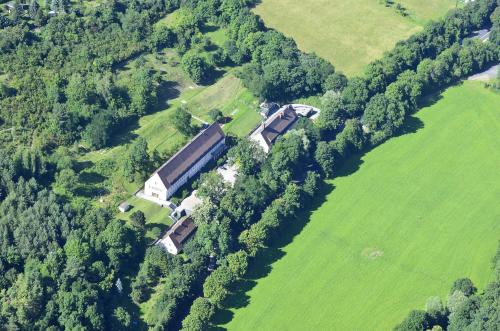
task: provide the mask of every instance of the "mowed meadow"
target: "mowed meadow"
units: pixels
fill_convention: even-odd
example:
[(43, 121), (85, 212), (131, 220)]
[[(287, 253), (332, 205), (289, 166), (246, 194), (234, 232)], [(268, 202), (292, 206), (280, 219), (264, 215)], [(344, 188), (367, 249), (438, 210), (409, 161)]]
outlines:
[(396, 12), (394, 8), (385, 7), (381, 0), (358, 0), (354, 1), (330, 0), (263, 0), (254, 10), (264, 21), (266, 25), (275, 29), (294, 39), (302, 50), (309, 52), (314, 52), (333, 63), (335, 67), (350, 76), (362, 73), (365, 66), (375, 59), (381, 57), (384, 52), (390, 50), (400, 40), (405, 39), (422, 29), (422, 25), (431, 19), (436, 19), (442, 16), (456, 4), (456, 0), (412, 0), (400, 1), (407, 10), (409, 17), (404, 17)]
[(220, 313), (215, 317), (220, 326), (232, 330), (390, 330), (413, 309), (423, 309), (428, 297), (437, 295), (445, 300), (453, 281), (461, 277), (470, 277), (480, 290), (491, 276), (490, 262), (496, 251), (500, 230), (500, 97), (475, 81), (448, 89), (434, 104), (420, 110), (408, 123), (409, 132), (390, 140), (359, 158), (352, 159), (342, 174), (330, 182), (314, 211), (296, 220), (297, 224), (278, 236), (282, 244), (268, 249), (266, 254), (257, 258), (240, 290), (227, 302), (235, 308)]

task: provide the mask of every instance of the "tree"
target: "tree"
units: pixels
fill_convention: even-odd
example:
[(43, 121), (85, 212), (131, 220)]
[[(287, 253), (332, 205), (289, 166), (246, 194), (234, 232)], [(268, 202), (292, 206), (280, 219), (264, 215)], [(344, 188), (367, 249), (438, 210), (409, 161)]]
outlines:
[(194, 128), (191, 123), (191, 121), (192, 115), (187, 111), (185, 107), (179, 107), (181, 108), (177, 108), (175, 112), (172, 120), (173, 124), (177, 130), (183, 134), (183, 135), (188, 136), (192, 135), (194, 132)]
[(205, 330), (208, 325), (210, 320), (215, 312), (214, 306), (212, 304), (207, 298), (199, 297), (194, 300), (189, 312), (188, 316), (183, 320), (182, 325), (182, 330), (189, 331), (198, 331)]
[(132, 79), (133, 83), (129, 85), (129, 91), (131, 103), (130, 104), (131, 109), (135, 115), (141, 116), (157, 106), (157, 96), (156, 92), (157, 78), (155, 77), (150, 69), (143, 67), (133, 71)]
[(231, 285), (235, 278), (227, 266), (220, 266), (208, 276), (203, 285), (203, 292), (205, 297), (209, 299), (211, 303), (219, 307), (220, 307), (223, 301), (229, 293), (228, 287)]
[(101, 111), (96, 115), (92, 118), (91, 122), (87, 126), (83, 134), (83, 138), (89, 143), (91, 147), (95, 149), (99, 149), (107, 146), (114, 125), (114, 121), (113, 117), (109, 111)]
[(439, 324), (446, 325), (446, 310), (443, 305), (441, 299), (438, 297), (429, 297), (426, 303), (425, 309), (428, 315), (429, 315), (433, 322), (433, 324)]
[(462, 304), (467, 301), (467, 297), (459, 290), (455, 290), (453, 293), (448, 296), (447, 305), (448, 310), (453, 314), (456, 310), (457, 311)]
[(142, 182), (147, 176), (151, 166), (151, 159), (148, 153), (148, 148), (146, 140), (142, 137), (138, 137), (132, 144), (128, 150), (125, 156), (123, 168), (125, 177), (131, 182), (133, 181)]
[(497, 7), (491, 16), (491, 21), (493, 25), (492, 24), (491, 32), (489, 37), (489, 41), (497, 46), (500, 45), (500, 7)]
[(148, 298), (148, 293), (149, 287), (146, 280), (146, 276), (141, 274), (139, 274), (136, 278), (134, 282), (132, 284), (131, 297), (135, 303), (140, 303), (146, 301)]
[(234, 277), (240, 278), (246, 273), (248, 266), (248, 256), (246, 252), (242, 250), (240, 250), (227, 256), (226, 261), (227, 259), (229, 270), (236, 276)]
[(72, 195), (77, 187), (78, 183), (77, 178), (77, 176), (73, 169), (69, 168), (64, 168), (66, 169), (63, 169), (57, 173), (56, 178), (55, 186), (63, 191), (64, 194)]
[(144, 229), (146, 223), (146, 219), (144, 214), (142, 211), (138, 210), (138, 211), (133, 212), (130, 217), (130, 218), (134, 225), (142, 229)]
[(342, 92), (342, 99), (346, 106), (346, 110), (348, 114), (352, 117), (360, 115), (366, 102), (368, 101), (369, 92), (367, 88), (366, 81), (362, 78), (356, 77), (350, 80), (349, 80), (346, 86)]
[(341, 156), (345, 158), (354, 153), (358, 152), (362, 150), (365, 144), (366, 139), (360, 122), (356, 119), (350, 119), (345, 122), (345, 126), (341, 133), (338, 134), (333, 144), (336, 150)]
[(316, 193), (319, 187), (321, 178), (319, 174), (313, 171), (308, 171), (306, 175), (306, 177), (302, 186), (302, 190), (306, 193), (308, 197), (312, 198)]
[(335, 135), (341, 128), (345, 120), (346, 116), (346, 108), (342, 98), (340, 94), (336, 92), (330, 90), (325, 93), (321, 99), (322, 106), (322, 110), (319, 117), (318, 121), (318, 125), (321, 131), (323, 137), (329, 139), (333, 139)]
[(365, 109), (362, 120), (363, 124), (367, 126), (372, 131), (382, 131), (387, 137), (392, 135), (398, 128), (402, 126), (404, 119), (404, 113), (394, 104), (391, 105), (384, 94), (377, 94), (369, 101)]
[(182, 66), (184, 70), (195, 83), (200, 83), (208, 79), (212, 72), (213, 68), (206, 60), (204, 57), (199, 54), (194, 50), (192, 50), (183, 55), (182, 60)]
[(224, 118), (223, 114), (219, 109), (215, 108), (211, 110), (210, 109), (209, 115), (211, 119), (215, 122), (217, 122), (223, 119)]
[(32, 0), (30, 3), (29, 8), (29, 14), (32, 19), (34, 19), (36, 16), (40, 8), (40, 6), (36, 0)]
[(130, 231), (121, 220), (112, 220), (106, 227), (99, 237), (104, 247), (104, 251), (108, 257), (110, 263), (115, 269), (119, 269), (122, 264), (126, 259), (130, 259), (133, 251), (132, 240), (132, 235)]
[(264, 151), (260, 145), (254, 141), (249, 139), (243, 139), (238, 141), (238, 144), (229, 151), (228, 154), (229, 159), (233, 161), (238, 167), (238, 172), (243, 175), (253, 175), (258, 172), (265, 159), (265, 155)]
[(455, 280), (450, 291), (450, 294), (452, 294), (456, 291), (460, 291), (467, 297), (472, 295), (476, 293), (477, 289), (474, 286), (472, 282), (469, 278), (462, 278)]
[(332, 144), (321, 140), (318, 144), (315, 154), (315, 159), (318, 164), (321, 168), (324, 174), (328, 177), (332, 177), (334, 173), (336, 162), (336, 152)]
[(113, 316), (114, 323), (117, 330), (120, 329), (128, 328), (130, 326), (131, 322), (131, 318), (129, 313), (122, 307), (118, 307), (114, 309)]
[(430, 327), (429, 320), (428, 322), (429, 317), (426, 312), (417, 310), (412, 310), (406, 318), (402, 323), (395, 327), (394, 331), (419, 331), (426, 330)]
[(197, 195), (201, 198), (205, 198), (208, 202), (214, 205), (219, 205), (220, 202), (224, 194), (228, 187), (228, 185), (225, 181), (223, 177), (216, 171), (212, 171), (201, 175), (200, 184), (197, 191)]
[(299, 57), (300, 66), (304, 73), (304, 83), (305, 81), (304, 92), (307, 94), (315, 94), (323, 90), (323, 86), (327, 79), (327, 78), (334, 74), (335, 69), (330, 63), (314, 54), (304, 54), (302, 53)]
[(259, 222), (253, 224), (249, 229), (245, 230), (241, 233), (239, 237), (239, 241), (245, 248), (249, 255), (253, 257), (257, 254), (259, 250), (265, 247), (265, 242), (268, 236), (267, 231), (263, 223)]
[(348, 80), (346, 76), (341, 72), (336, 72), (328, 76), (323, 84), (323, 89), (325, 92), (328, 91), (340, 92), (344, 89), (347, 84)]

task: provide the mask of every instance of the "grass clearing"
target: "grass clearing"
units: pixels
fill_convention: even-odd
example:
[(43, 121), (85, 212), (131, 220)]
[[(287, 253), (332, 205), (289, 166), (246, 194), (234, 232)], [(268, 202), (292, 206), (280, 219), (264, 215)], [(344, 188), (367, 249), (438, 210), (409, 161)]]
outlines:
[(149, 239), (154, 240), (158, 237), (158, 230), (162, 232), (166, 230), (172, 223), (171, 219), (168, 217), (169, 209), (160, 207), (160, 206), (154, 203), (134, 196), (126, 201), (133, 207), (127, 212), (119, 214), (119, 218), (129, 221), (131, 214), (138, 210), (142, 211), (145, 215), (146, 219), (146, 235)]
[(388, 8), (378, 1), (374, 0), (341, 1), (336, 0), (263, 0), (254, 10), (264, 21), (267, 25), (294, 39), (302, 50), (309, 52), (315, 52), (320, 56), (332, 62), (335, 67), (350, 76), (360, 74), (366, 65), (375, 59), (381, 57), (384, 52), (390, 50), (398, 41), (406, 38), (422, 29), (421, 25), (431, 18), (435, 19), (443, 15), (456, 2), (451, 0), (410, 0), (402, 1), (410, 13), (410, 17), (404, 17), (397, 13), (394, 8)]
[(460, 277), (470, 277), (478, 288), (482, 288), (491, 277), (490, 262), (496, 251), (500, 232), (500, 175), (498, 168), (500, 161), (500, 110), (500, 96), (476, 82), (466, 82), (446, 91), (438, 102), (421, 110), (410, 122), (415, 131), (390, 140), (359, 159), (354, 159), (346, 166), (345, 173), (329, 183), (330, 188), (314, 211), (289, 227), (293, 235), (281, 234), (285, 246), (272, 247), (250, 270), (245, 292), (239, 292), (229, 301), (241, 308), (219, 313), (217, 318), (220, 326), (233, 330), (389, 330), (402, 320), (411, 309), (423, 308), (428, 297), (438, 295), (445, 298), (454, 280)]

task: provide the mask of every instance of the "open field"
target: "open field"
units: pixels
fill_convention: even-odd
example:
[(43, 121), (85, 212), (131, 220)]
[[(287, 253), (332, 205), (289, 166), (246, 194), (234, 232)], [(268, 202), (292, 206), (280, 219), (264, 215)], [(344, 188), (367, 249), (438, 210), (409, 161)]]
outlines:
[(220, 326), (232, 330), (391, 330), (411, 309), (423, 308), (428, 297), (437, 295), (445, 298), (453, 281), (460, 277), (469, 277), (481, 289), (490, 278), (490, 263), (500, 238), (500, 148), (500, 110), (500, 95), (483, 88), (481, 83), (467, 81), (463, 85), (449, 88), (436, 103), (423, 109), (408, 122), (408, 133), (392, 139), (363, 156), (352, 160), (318, 199), (319, 207), (310, 214), (302, 216), (279, 237), (277, 246), (269, 248), (250, 269), (248, 277), (238, 288), (248, 291), (236, 293), (227, 303), (240, 308), (221, 312), (215, 317)]
[(362, 73), (364, 67), (370, 62), (379, 57), (386, 51), (390, 50), (398, 41), (406, 38), (421, 29), (421, 25), (428, 20), (437, 18), (445, 14), (449, 8), (455, 6), (455, 1), (449, 0), (408, 0), (400, 2), (407, 8), (410, 17), (404, 17), (397, 13), (394, 8), (387, 8), (381, 2), (374, 0), (340, 1), (321, 0), (264, 0), (255, 9), (256, 13), (262, 17), (266, 25), (276, 29), (293, 38), (302, 50), (310, 52), (315, 52), (320, 56), (332, 62), (335, 67), (350, 76)]
[(453, 8), (457, 5), (457, 0), (437, 0), (439, 1), (431, 0), (402, 0), (398, 2), (400, 2), (407, 10), (411, 18), (415, 20), (418, 23), (423, 25), (430, 20), (435, 20), (439, 18), (445, 14), (449, 10)]

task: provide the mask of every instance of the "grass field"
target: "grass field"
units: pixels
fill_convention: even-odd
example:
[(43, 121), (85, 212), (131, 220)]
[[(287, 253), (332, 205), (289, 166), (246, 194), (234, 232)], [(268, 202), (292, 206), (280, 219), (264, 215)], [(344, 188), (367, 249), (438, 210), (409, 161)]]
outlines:
[(336, 68), (351, 76), (362, 73), (364, 67), (373, 60), (380, 57), (386, 51), (390, 50), (398, 41), (406, 38), (421, 29), (421, 25), (430, 19), (435, 19), (445, 14), (447, 10), (455, 6), (455, 0), (408, 0), (400, 2), (407, 8), (410, 17), (402, 17), (392, 8), (387, 8), (377, 0), (359, 0), (355, 1), (323, 0), (264, 0), (255, 9), (256, 14), (262, 17), (267, 26), (274, 28), (293, 38), (302, 50), (310, 52), (315, 52), (320, 56), (332, 62)]
[(484, 88), (478, 82), (466, 82), (462, 85), (448, 89), (436, 103), (423, 109), (410, 121), (413, 132), (392, 139), (360, 158), (351, 160), (339, 177), (332, 181), (312, 214), (300, 218), (279, 238), (283, 243), (269, 249), (250, 270), (248, 279), (239, 286), (242, 290), (227, 302), (238, 308), (221, 312), (215, 317), (220, 326), (232, 330), (391, 330), (412, 309), (422, 309), (428, 297), (437, 295), (445, 298), (453, 281), (460, 277), (470, 277), (480, 289), (486, 284), (491, 274), (490, 263), (500, 238), (500, 134), (500, 95)]

